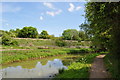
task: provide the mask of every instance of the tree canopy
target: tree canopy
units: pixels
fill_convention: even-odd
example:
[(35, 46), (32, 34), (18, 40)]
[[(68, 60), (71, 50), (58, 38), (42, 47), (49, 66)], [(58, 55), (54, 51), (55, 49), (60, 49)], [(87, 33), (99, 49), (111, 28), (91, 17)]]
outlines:
[(49, 39), (49, 35), (47, 31), (45, 30), (44, 30), (40, 33), (39, 38), (48, 39)]
[(25, 27), (19, 31), (18, 36), (22, 38), (37, 38), (38, 37), (38, 33), (37, 29), (31, 26), (29, 27)]
[[(86, 5), (86, 11), (85, 9), (86, 14), (85, 15), (86, 19), (85, 23), (81, 25), (82, 29), (83, 29), (87, 32), (92, 35), (93, 39), (93, 42), (97, 43), (97, 45), (101, 45), (102, 47), (106, 48), (111, 52), (114, 59), (117, 64), (115, 64), (114, 68), (119, 68), (120, 66), (120, 58), (119, 60), (120, 56), (120, 37), (119, 39), (120, 33), (120, 29), (119, 25), (120, 21), (119, 18), (120, 20), (120, 4), (115, 2), (88, 2)], [(120, 74), (120, 70), (116, 70), (115, 73)], [(118, 76), (117, 74), (116, 76)]]
[(75, 29), (66, 29), (68, 30), (64, 30), (62, 34), (63, 39), (66, 40), (85, 40), (89, 37), (88, 36), (84, 31), (78, 31)]
[(64, 30), (62, 34), (63, 38), (63, 39), (68, 40), (78, 40), (79, 38), (79, 32), (75, 29), (66, 29), (68, 30)]

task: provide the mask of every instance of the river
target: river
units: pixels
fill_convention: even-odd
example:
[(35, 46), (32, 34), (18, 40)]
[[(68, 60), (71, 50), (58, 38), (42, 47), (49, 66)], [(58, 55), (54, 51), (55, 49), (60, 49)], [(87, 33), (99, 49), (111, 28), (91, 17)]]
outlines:
[(52, 77), (51, 78), (55, 76), (55, 75), (59, 73), (59, 69), (63, 69), (61, 68), (67, 69), (67, 66), (73, 62), (77, 60), (78, 57), (79, 59), (80, 55), (69, 55), (71, 54), (67, 55), (69, 54), (66, 55), (58, 56), (43, 58), (44, 59), (30, 60), (19, 62), (8, 64), (2, 66), (2, 70), (1, 68), (0, 70), (2, 73), (2, 78), (48, 78)]

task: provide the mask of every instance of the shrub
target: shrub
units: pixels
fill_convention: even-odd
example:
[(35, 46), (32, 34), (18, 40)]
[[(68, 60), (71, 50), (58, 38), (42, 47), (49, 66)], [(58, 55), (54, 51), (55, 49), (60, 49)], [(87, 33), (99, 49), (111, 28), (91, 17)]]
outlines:
[(18, 42), (12, 39), (9, 35), (5, 34), (2, 36), (2, 45), (9, 45), (7, 46), (12, 45), (18, 45)]
[(18, 42), (16, 40), (12, 40), (11, 44), (9, 45), (18, 45)]
[(57, 46), (62, 47), (67, 45), (66, 42), (61, 39), (56, 39), (56, 41), (55, 42)]

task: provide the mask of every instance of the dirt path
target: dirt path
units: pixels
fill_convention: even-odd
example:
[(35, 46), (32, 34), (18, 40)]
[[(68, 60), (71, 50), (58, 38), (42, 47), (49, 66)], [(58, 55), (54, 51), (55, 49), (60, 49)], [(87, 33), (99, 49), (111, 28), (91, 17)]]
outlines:
[(0, 51), (4, 51), (15, 50), (33, 50), (31, 49), (0, 49)]
[(103, 59), (105, 55), (100, 55), (95, 58), (90, 71), (90, 80), (92, 80), (92, 78), (108, 78), (108, 74), (105, 68), (103, 61)]

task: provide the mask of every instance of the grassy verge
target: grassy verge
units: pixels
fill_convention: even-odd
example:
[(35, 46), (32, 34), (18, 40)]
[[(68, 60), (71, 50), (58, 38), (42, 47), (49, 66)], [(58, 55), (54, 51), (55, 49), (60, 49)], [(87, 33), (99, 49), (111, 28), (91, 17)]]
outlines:
[(120, 65), (120, 64), (116, 63), (119, 62), (115, 59), (114, 58), (113, 54), (107, 54), (104, 59), (105, 67), (106, 65), (107, 71), (108, 71), (110, 76), (108, 77), (112, 78), (116, 78), (116, 80), (120, 80), (120, 74), (117, 74), (118, 69), (117, 65)]
[(71, 48), (73, 49), (69, 48), (60, 48), (58, 49), (40, 49), (26, 50), (14, 50), (6, 51), (2, 51), (2, 62), (0, 63), (4, 64), (8, 63), (17, 62), (30, 59), (37, 59), (40, 58), (38, 59), (51, 56), (61, 55), (66, 54), (72, 53), (70, 54), (82, 53), (86, 53), (92, 51), (91, 49), (81, 49)]
[(57, 77), (53, 79), (57, 80), (58, 79), (63, 79), (68, 78), (72, 80), (75, 79), (76, 80), (82, 78), (88, 78), (89, 76), (89, 70), (91, 66), (91, 62), (92, 63), (94, 58), (98, 55), (100, 54), (96, 53), (91, 54), (93, 53), (91, 53), (89, 54), (85, 54), (81, 57), (78, 59), (79, 60), (75, 62), (70, 65), (69, 65), (67, 70), (63, 70), (62, 73), (60, 70), (60, 73), (56, 76)]

